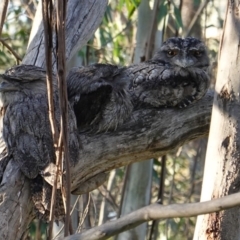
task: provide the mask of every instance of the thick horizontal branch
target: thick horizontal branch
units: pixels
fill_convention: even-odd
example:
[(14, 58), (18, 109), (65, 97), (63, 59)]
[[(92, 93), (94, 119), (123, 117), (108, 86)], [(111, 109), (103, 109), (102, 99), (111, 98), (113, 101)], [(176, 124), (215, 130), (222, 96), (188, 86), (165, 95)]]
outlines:
[(76, 193), (84, 192), (82, 184), (98, 174), (106, 172), (119, 167), (127, 165), (131, 163), (161, 156), (191, 140), (197, 138), (208, 135), (213, 98), (213, 92), (208, 92), (205, 97), (196, 103), (184, 109), (140, 109), (134, 112), (130, 120), (115, 132), (100, 133), (95, 135), (86, 135), (80, 134), (82, 146), (79, 164), (72, 169), (72, 190), (79, 188)]
[(85, 232), (80, 234), (76, 234), (65, 238), (58, 238), (58, 240), (62, 239), (67, 240), (103, 240), (107, 239), (112, 236), (116, 235), (122, 232), (133, 228), (147, 221), (180, 217), (192, 217), (208, 213), (215, 212), (230, 208), (235, 207), (240, 205), (240, 193), (236, 193), (222, 198), (216, 199), (209, 201), (197, 203), (175, 204), (165, 206), (155, 203), (140, 209), (122, 217), (116, 220), (108, 222), (100, 226), (91, 229)]

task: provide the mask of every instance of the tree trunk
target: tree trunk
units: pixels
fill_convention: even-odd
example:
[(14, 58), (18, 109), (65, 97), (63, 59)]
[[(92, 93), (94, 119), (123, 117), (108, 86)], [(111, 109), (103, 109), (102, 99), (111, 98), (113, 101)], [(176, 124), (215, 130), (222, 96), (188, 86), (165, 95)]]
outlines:
[[(222, 39), (219, 54), (219, 64), (215, 94), (213, 108), (212, 119), (206, 160), (201, 200), (203, 201), (239, 192), (240, 188), (239, 160), (240, 148), (240, 98), (239, 94), (240, 90), (240, 73), (239, 69), (240, 63), (239, 53), (240, 31), (239, 6), (238, 1), (228, 1), (228, 5)], [(239, 206), (232, 209), (203, 216), (198, 218), (194, 239), (202, 240), (207, 239), (238, 240), (240, 235), (240, 223)]]
[[(107, 4), (108, 0), (95, 1), (97, 0), (82, 1), (78, 1), (69, 1), (67, 10), (66, 31), (66, 60), (69, 61), (72, 57), (81, 47), (85, 45), (92, 36), (99, 25), (106, 9)], [(29, 64), (45, 68), (45, 62), (44, 39), (44, 32), (43, 25), (41, 22), (42, 18), (41, 11), (42, 13), (41, 4), (39, 4), (36, 15), (33, 25), (28, 46), (27, 52), (23, 60), (23, 64)], [(53, 65), (55, 66), (56, 61), (54, 53), (53, 56)], [(54, 47), (55, 52), (55, 39), (53, 39)]]
[[(128, 167), (127, 175), (126, 184), (125, 190), (123, 194), (123, 205), (121, 211), (121, 216), (125, 215), (144, 206), (146, 206), (150, 203), (151, 191), (152, 174), (153, 162), (152, 160), (142, 162), (133, 164)], [(147, 234), (147, 223), (142, 223), (142, 224), (133, 229), (124, 232), (118, 235), (117, 240), (144, 240)]]

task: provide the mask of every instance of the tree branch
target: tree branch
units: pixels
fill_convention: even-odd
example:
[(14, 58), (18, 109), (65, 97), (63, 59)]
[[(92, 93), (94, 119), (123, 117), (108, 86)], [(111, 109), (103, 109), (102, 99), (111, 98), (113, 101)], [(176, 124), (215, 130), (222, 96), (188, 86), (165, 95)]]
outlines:
[[(92, 36), (98, 27), (101, 21), (106, 9), (108, 1), (106, 0), (96, 1), (98, 0), (85, 1), (81, 1), (81, 5), (77, 0), (73, 1), (69, 1), (67, 8), (66, 37), (66, 60), (70, 60), (73, 55), (82, 47), (83, 47)], [(45, 68), (44, 40), (44, 34), (43, 23), (39, 24), (39, 18), (42, 17), (37, 14), (34, 21), (27, 52), (23, 60), (23, 64), (29, 64)], [(56, 64), (55, 53), (53, 56), (53, 66), (57, 65)], [(41, 4), (39, 4), (37, 12), (42, 12), (41, 11)], [(54, 43), (54, 52), (56, 52), (55, 48), (57, 43), (53, 39)]]
[[(100, 226), (91, 229), (83, 233), (79, 234), (72, 235), (63, 239), (65, 240), (103, 240), (107, 239), (112, 236), (116, 235), (122, 232), (133, 228), (147, 221), (180, 217), (191, 217), (212, 212), (217, 212), (226, 209), (238, 206), (240, 205), (240, 193), (236, 193), (225, 197), (204, 202), (196, 203), (178, 204), (174, 204), (166, 206), (161, 205), (156, 203), (149, 205), (113, 221), (108, 222)], [(59, 240), (64, 238), (57, 238)]]
[[(104, 182), (106, 172), (133, 162), (139, 161), (163, 155), (175, 148), (191, 140), (208, 134), (213, 97), (213, 92), (208, 92), (206, 96), (195, 104), (185, 109), (140, 109), (134, 112), (130, 120), (115, 132), (111, 132), (92, 135), (80, 134), (82, 145), (81, 153), (77, 164), (71, 168), (72, 180), (71, 190), (77, 194), (89, 191), (97, 186), (97, 185), (91, 185), (93, 179), (98, 181), (98, 185)], [(28, 179), (24, 177), (14, 162), (10, 161), (8, 164), (3, 176), (3, 180), (0, 186), (0, 197), (1, 201), (0, 208), (1, 221), (0, 235), (7, 239), (20, 239), (26, 230), (29, 223), (34, 217), (33, 205), (31, 201)]]
[(21, 57), (12, 49), (12, 47), (7, 44), (6, 41), (5, 41), (2, 39), (0, 39), (0, 41), (4, 47), (6, 47), (13, 56), (15, 57), (17, 63), (18, 65), (20, 61), (22, 61)]
[(72, 191), (79, 194), (82, 193), (83, 188), (82, 184), (98, 174), (110, 171), (112, 169), (120, 167), (135, 162), (161, 156), (174, 149), (193, 139), (208, 135), (213, 97), (213, 92), (208, 92), (205, 97), (196, 103), (184, 109), (141, 109), (134, 111), (129, 121), (114, 132), (101, 133), (94, 135), (80, 134), (82, 146), (80, 157), (80, 161), (72, 170)]

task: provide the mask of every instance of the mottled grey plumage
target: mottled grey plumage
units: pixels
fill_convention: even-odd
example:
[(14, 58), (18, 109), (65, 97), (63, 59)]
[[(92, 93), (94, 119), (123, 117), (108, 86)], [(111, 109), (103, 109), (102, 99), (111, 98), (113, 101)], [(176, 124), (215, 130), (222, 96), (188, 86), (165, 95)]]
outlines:
[[(49, 209), (45, 209), (44, 205), (49, 205), (40, 197), (44, 197), (42, 192), (50, 192), (46, 188), (50, 188), (42, 179), (39, 174), (51, 163), (55, 163), (55, 155), (51, 130), (48, 113), (48, 107), (46, 83), (46, 73), (42, 69), (35, 66), (25, 65), (20, 65), (10, 69), (4, 74), (0, 76), (0, 99), (1, 115), (0, 117), (2, 130), (1, 145), (5, 146), (7, 150), (5, 155), (17, 162), (21, 170), (28, 178), (32, 179), (33, 193), (33, 199), (39, 210), (42, 214), (46, 214)], [(69, 152), (72, 165), (78, 160), (79, 146), (78, 136), (76, 122), (73, 110), (69, 107)], [(55, 76), (53, 85), (54, 91), (54, 98), (56, 122), (58, 127), (60, 126), (59, 121), (60, 116), (59, 109), (59, 103), (57, 95), (56, 79)], [(52, 195), (48, 195), (45, 200), (49, 201)]]
[(205, 45), (198, 39), (189, 37), (184, 39), (178, 38), (171, 38), (166, 41), (152, 59), (142, 63), (132, 65), (128, 67), (122, 67), (106, 64), (97, 64), (73, 69), (68, 76), (68, 89), (69, 99), (74, 108), (80, 130), (84, 131), (89, 128), (101, 131), (106, 131), (110, 129), (114, 129), (128, 119), (134, 107), (144, 104), (154, 107), (185, 107), (203, 97), (209, 85), (209, 77), (208, 73), (209, 61)]
[(68, 96), (69, 100), (74, 107), (79, 129), (81, 130), (86, 129), (93, 129), (99, 131), (106, 131), (111, 129), (115, 129), (120, 125), (128, 118), (132, 111), (133, 107), (130, 94), (128, 90), (128, 86), (129, 82), (127, 74), (123, 69), (113, 65), (107, 64), (96, 64), (85, 67), (75, 68), (71, 70), (67, 78), (68, 84)]
[(205, 46), (202, 41), (191, 37), (183, 39), (181, 38), (171, 38), (164, 42), (153, 58), (148, 61), (138, 64), (130, 66), (127, 70), (132, 81), (131, 88), (135, 101), (143, 102), (151, 105), (157, 107), (161, 106), (166, 107), (170, 107), (175, 106), (180, 107), (185, 107), (203, 97), (209, 85), (209, 73), (208, 75), (209, 60)]

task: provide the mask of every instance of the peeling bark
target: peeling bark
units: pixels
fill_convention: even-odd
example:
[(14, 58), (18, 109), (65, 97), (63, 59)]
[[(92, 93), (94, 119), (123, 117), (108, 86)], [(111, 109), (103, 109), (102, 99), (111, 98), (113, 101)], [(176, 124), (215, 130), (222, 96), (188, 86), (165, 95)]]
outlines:
[[(239, 69), (240, 61), (239, 54), (240, 30), (239, 1), (228, 1), (228, 5), (222, 39), (219, 54), (219, 64), (213, 108), (212, 119), (207, 152), (201, 200), (208, 200), (228, 195), (234, 193), (239, 192), (240, 188), (240, 164), (239, 160), (240, 152), (240, 98), (240, 73)], [(194, 239), (203, 240), (208, 239), (221, 240), (238, 240), (240, 235), (240, 208), (236, 207), (222, 212), (218, 212), (203, 216), (198, 217), (196, 230)]]

